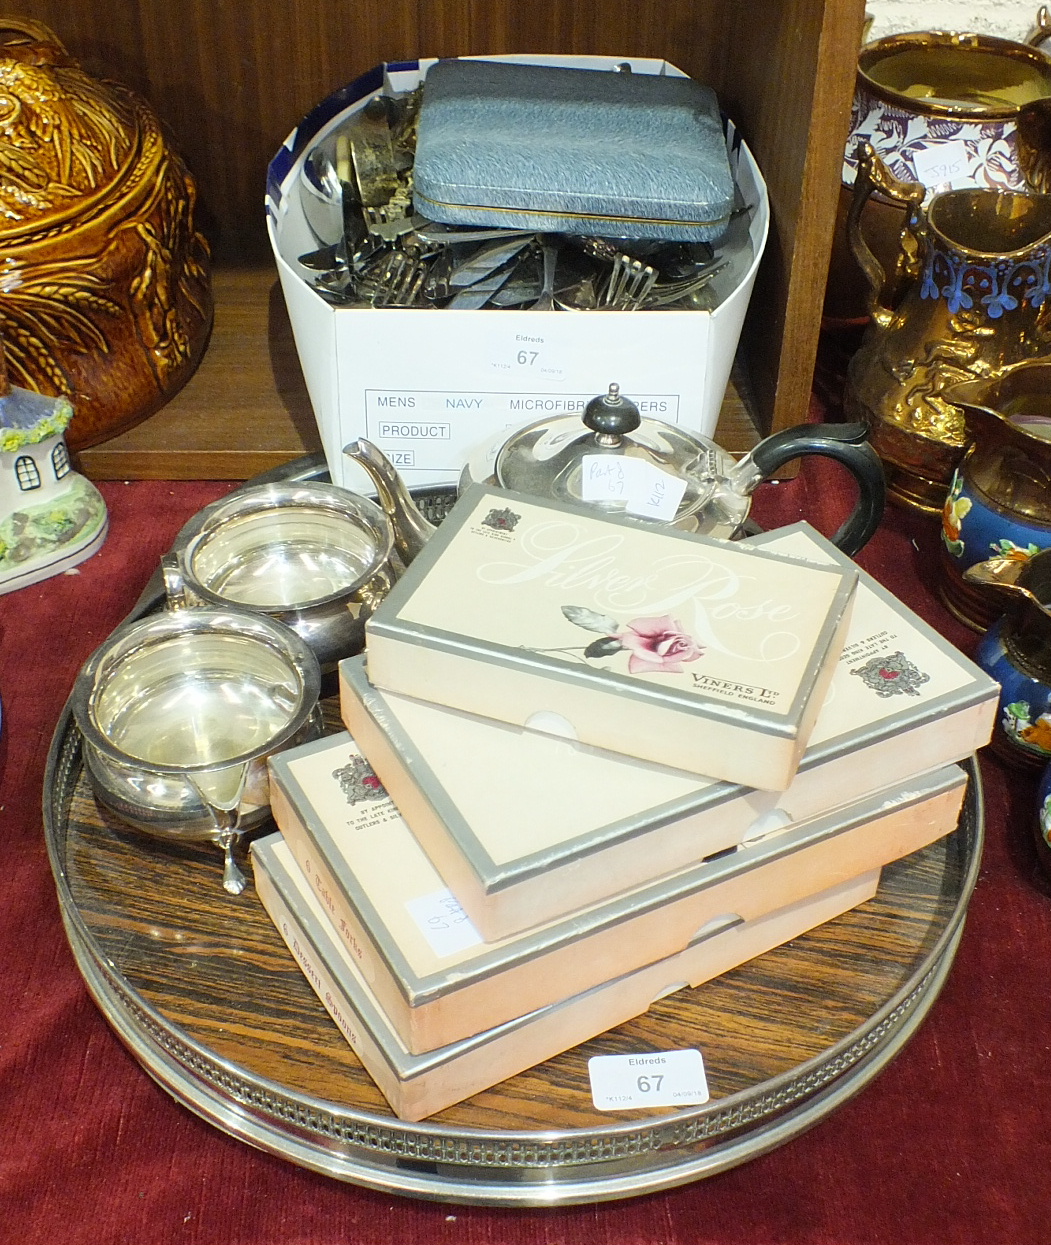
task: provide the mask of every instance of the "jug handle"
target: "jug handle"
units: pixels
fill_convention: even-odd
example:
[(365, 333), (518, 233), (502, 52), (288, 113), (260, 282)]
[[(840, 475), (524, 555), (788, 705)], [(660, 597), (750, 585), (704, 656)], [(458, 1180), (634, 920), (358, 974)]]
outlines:
[(187, 586), (183, 575), (181, 563), (177, 555), (169, 552), (161, 557), (161, 572), (163, 579), (167, 607), (172, 610), (185, 609), (190, 603), (187, 592)]
[(1042, 5), (1037, 12), (1034, 28), (1026, 35), (1025, 43), (1030, 46), (1037, 47), (1051, 36), (1051, 11), (1046, 5)]
[(894, 284), (897, 289), (904, 279), (916, 276), (919, 244), (917, 233), (921, 207), (926, 194), (926, 188), (919, 182), (903, 182), (893, 175), (868, 142), (859, 143), (856, 154), (857, 170), (847, 222), (847, 231), (850, 248), (869, 284), (869, 310), (873, 321), (881, 327), (888, 327), (894, 318), (894, 312), (880, 301), (887, 282), (887, 276), (864, 236), (861, 224), (863, 209), (875, 190), (907, 208), (907, 217), (901, 233), (900, 248), (894, 275)]
[(858, 486), (858, 497), (852, 513), (832, 538), (832, 542), (851, 557), (866, 544), (879, 525), (885, 508), (886, 488), (882, 462), (867, 440), (868, 428), (863, 422), (837, 424), (804, 424), (788, 428), (765, 439), (737, 467), (749, 462), (757, 474), (750, 488), (743, 489), (750, 493), (756, 484), (796, 457), (813, 454), (833, 459), (845, 465), (854, 477)]
[(1019, 108), (1015, 124), (1015, 140), (1019, 168), (1028, 188), (1040, 194), (1048, 194), (1051, 190), (1051, 99), (1043, 97), (1025, 103)]
[[(1015, 139), (1019, 168), (1028, 188), (1040, 194), (1051, 194), (1051, 102), (1045, 96), (1021, 104), (1015, 122)], [(1041, 45), (1051, 37), (1051, 8), (1042, 4), (1037, 13), (1034, 27), (1025, 37), (1025, 44), (1043, 51)]]

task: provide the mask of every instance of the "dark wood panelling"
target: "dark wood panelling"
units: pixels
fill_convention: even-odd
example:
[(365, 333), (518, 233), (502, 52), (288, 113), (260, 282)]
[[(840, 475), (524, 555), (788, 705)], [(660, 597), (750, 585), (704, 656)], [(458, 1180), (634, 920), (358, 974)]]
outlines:
[(135, 86), (155, 107), (198, 180), (202, 210), (220, 265), (269, 263), (262, 204), (266, 164), (298, 120), (320, 99), (381, 61), (427, 55), (527, 51), (664, 57), (714, 87), (754, 152), (771, 190), (772, 231), (746, 328), (749, 382), (760, 432), (801, 421), (807, 412), (855, 63), (863, 20), (863, 0), (767, 0), (761, 7), (728, 0), (529, 0), (385, 0), (183, 0), (23, 0), (21, 14), (47, 22), (87, 69)]

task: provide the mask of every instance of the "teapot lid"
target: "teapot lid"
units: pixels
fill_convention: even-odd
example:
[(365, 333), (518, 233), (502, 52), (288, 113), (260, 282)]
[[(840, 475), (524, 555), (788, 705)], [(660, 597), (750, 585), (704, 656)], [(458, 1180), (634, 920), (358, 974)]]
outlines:
[(612, 383), (606, 393), (589, 400), (582, 417), (565, 415), (538, 421), (513, 434), (496, 453), (495, 476), (500, 487), (547, 499), (591, 506), (606, 512), (641, 515), (669, 522), (705, 507), (726, 467), (727, 454), (705, 438), (666, 422), (644, 418), (635, 403), (621, 393), (619, 385)]

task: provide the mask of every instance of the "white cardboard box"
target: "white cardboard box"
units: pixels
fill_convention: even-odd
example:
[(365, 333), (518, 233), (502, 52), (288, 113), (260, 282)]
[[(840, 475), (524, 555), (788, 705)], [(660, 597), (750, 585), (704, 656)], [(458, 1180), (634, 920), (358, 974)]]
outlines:
[[(748, 213), (737, 222), (748, 231), (753, 256), (736, 287), (715, 310), (583, 313), (482, 310), (336, 308), (311, 287), (296, 257), (319, 246), (307, 222), (298, 191), (299, 174), (310, 149), (381, 90), (409, 91), (421, 81), (434, 59), (380, 66), (321, 103), (289, 136), (269, 167), (266, 202), (268, 229), (304, 375), (333, 481), (356, 490), (372, 489), (361, 470), (342, 455), (344, 444), (364, 436), (388, 454), (411, 486), (454, 483), (468, 457), (503, 433), (550, 414), (576, 412), (614, 381), (649, 415), (708, 436), (713, 434), (769, 225), (769, 204), (761, 173), (731, 122), (727, 122), (728, 152)], [(492, 58), (587, 68), (615, 68), (625, 57), (519, 56)], [(665, 61), (630, 58), (633, 73), (683, 74)]]

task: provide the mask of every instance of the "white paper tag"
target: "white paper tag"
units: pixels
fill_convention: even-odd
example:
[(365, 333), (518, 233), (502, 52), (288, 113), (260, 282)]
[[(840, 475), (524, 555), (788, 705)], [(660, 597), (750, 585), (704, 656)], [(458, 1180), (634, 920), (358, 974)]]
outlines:
[(405, 902), (406, 908), (417, 924), (435, 955), (443, 957), (451, 955), (481, 943), (483, 939), (471, 922), (451, 891), (444, 889)]
[(632, 460), (636, 463), (633, 471), (634, 479), (626, 510), (628, 514), (670, 522), (674, 519), (687, 486), (687, 480), (663, 471), (655, 465), (639, 460)]
[(917, 179), (929, 188), (972, 184), (971, 156), (965, 143), (959, 139), (935, 144), (928, 148), (921, 148), (913, 153), (913, 163)]
[(619, 455), (585, 454), (581, 460), (582, 473), (581, 490), (582, 501), (590, 502), (627, 501), (631, 494), (634, 460)]
[(588, 454), (582, 457), (582, 499), (587, 502), (603, 502), (624, 501), (626, 513), (665, 521), (674, 519), (687, 486), (686, 479), (664, 472), (657, 466), (642, 459), (617, 455)]
[(708, 1101), (709, 1093), (701, 1052), (692, 1049), (664, 1052), (642, 1052), (632, 1055), (595, 1056), (589, 1059), (588, 1066), (593, 1102), (597, 1110), (611, 1111), (654, 1107), (699, 1105)]

